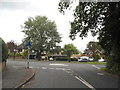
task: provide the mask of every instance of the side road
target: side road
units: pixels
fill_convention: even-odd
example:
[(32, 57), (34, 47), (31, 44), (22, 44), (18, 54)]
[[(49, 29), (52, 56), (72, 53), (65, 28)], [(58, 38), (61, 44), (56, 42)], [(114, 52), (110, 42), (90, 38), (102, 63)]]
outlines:
[(19, 88), (23, 85), (28, 81), (34, 77), (35, 75), (35, 70), (30, 68), (31, 69), (27, 69), (25, 66), (21, 65), (14, 65), (8, 62), (7, 65), (6, 69), (3, 71), (2, 76), (2, 88)]

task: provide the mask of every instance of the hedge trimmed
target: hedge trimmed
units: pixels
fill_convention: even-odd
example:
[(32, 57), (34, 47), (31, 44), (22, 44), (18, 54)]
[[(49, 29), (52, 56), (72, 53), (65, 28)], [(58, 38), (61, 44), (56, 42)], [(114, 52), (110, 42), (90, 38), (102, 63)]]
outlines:
[(79, 61), (75, 58), (71, 58), (65, 57), (56, 57), (55, 60), (58, 61), (68, 61), (70, 59), (72, 61)]
[(0, 38), (0, 43), (2, 43), (2, 62), (6, 62), (6, 60), (8, 57), (8, 47), (6, 43), (4, 42), (2, 38)]

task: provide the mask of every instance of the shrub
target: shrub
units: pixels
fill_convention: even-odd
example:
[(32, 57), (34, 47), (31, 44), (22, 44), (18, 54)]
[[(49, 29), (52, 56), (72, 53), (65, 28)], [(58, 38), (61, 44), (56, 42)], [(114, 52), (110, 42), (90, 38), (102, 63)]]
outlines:
[(16, 53), (15, 56), (22, 56), (21, 53)]
[(69, 61), (67, 60), (75, 61), (79, 61), (75, 58), (63, 57), (56, 57), (56, 59), (55, 57), (56, 61)]
[(24, 57), (22, 58), (27, 58), (28, 54), (28, 50), (25, 50), (20, 54)]
[(78, 61), (78, 59), (76, 58), (71, 58), (71, 61)]
[(2, 62), (6, 61), (4, 62), (6, 62), (7, 57), (8, 59), (8, 47), (6, 43), (0, 38), (0, 42), (2, 46)]
[(98, 61), (99, 57), (99, 55), (94, 55), (93, 58), (94, 58), (93, 61)]

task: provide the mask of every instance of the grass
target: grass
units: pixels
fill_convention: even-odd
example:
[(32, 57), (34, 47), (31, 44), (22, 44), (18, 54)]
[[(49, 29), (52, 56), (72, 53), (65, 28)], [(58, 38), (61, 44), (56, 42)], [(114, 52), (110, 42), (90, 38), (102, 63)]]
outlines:
[(52, 62), (65, 63), (69, 63), (82, 64), (89, 64), (102, 65), (106, 65), (106, 63), (104, 62), (84, 62), (72, 61), (71, 62), (65, 61), (50, 61)]
[(102, 71), (105, 71), (106, 68), (104, 67), (99, 69)]
[[(82, 64), (89, 64), (102, 65), (106, 65), (106, 63), (104, 62), (84, 62), (72, 61), (71, 62), (65, 61), (39, 61), (42, 62), (46, 62), (59, 63), (69, 63)], [(8, 59), (9, 62), (9, 60), (12, 61), (27, 61), (27, 59), (14, 59), (16, 60), (12, 59)], [(30, 62), (40, 62), (37, 60), (30, 60)]]

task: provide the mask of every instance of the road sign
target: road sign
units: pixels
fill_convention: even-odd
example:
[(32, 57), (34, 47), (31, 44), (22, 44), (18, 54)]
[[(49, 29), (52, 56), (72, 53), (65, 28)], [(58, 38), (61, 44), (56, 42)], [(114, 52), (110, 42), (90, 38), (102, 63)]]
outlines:
[(27, 42), (26, 46), (32, 46), (31, 42)]

